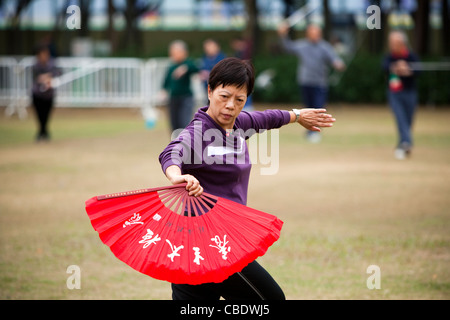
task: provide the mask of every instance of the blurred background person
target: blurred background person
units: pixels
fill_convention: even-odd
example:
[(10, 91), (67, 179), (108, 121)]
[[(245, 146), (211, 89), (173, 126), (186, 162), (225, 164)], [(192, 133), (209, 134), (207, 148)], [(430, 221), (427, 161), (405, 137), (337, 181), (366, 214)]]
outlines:
[(243, 60), (250, 60), (252, 56), (251, 49), (251, 44), (249, 40), (247, 40), (240, 36), (238, 36), (233, 38), (230, 42), (230, 46), (233, 51), (234, 56)]
[[(252, 58), (252, 43), (251, 41), (240, 36), (238, 36), (233, 38), (230, 42), (230, 46), (233, 51), (233, 56), (243, 60), (251, 60)], [(253, 106), (253, 99), (252, 94), (248, 96), (246, 103), (244, 107), (244, 110), (248, 111), (252, 111), (254, 109)]]
[(223, 53), (219, 44), (216, 40), (212, 39), (207, 39), (203, 42), (203, 46), (204, 54), (201, 60), (200, 77), (204, 85), (205, 90), (207, 90), (209, 74), (212, 69), (217, 63), (225, 58), (225, 54)]
[(52, 86), (52, 78), (59, 75), (58, 71), (51, 56), (50, 51), (47, 45), (39, 45), (36, 50), (36, 61), (32, 68), (33, 81), (32, 90), (32, 102), (38, 122), (38, 132), (36, 136), (36, 140), (37, 142), (50, 140), (50, 136), (48, 130), (48, 123), (54, 104), (55, 90)]
[[(306, 39), (294, 40), (288, 39), (289, 27), (287, 23), (281, 23), (278, 29), (278, 33), (280, 37), (283, 48), (288, 52), (297, 56), (299, 60), (299, 64), (297, 70), (297, 79), (303, 99), (303, 103), (306, 108), (324, 108), (327, 101), (328, 91), (328, 79), (330, 66), (339, 71), (343, 71), (345, 67), (343, 60), (337, 55), (331, 44), (322, 39), (322, 31), (320, 27), (314, 24), (307, 25), (306, 34)], [(319, 132), (307, 131), (307, 137), (310, 142), (315, 143), (320, 142), (321, 137)]]
[(418, 98), (415, 80), (417, 73), (412, 70), (409, 63), (419, 61), (418, 56), (409, 49), (406, 33), (399, 31), (393, 31), (389, 33), (388, 42), (389, 53), (385, 56), (383, 63), (383, 68), (388, 77), (388, 101), (396, 120), (397, 127), (399, 138), (397, 146), (394, 154), (397, 159), (401, 160), (410, 155), (413, 142), (411, 131)]
[(164, 91), (163, 96), (168, 97), (170, 123), (172, 132), (177, 129), (181, 128), (185, 128), (192, 118), (194, 105), (193, 93), (191, 87), (191, 75), (198, 72), (199, 70), (192, 60), (188, 58), (188, 49), (186, 43), (180, 40), (174, 40), (169, 47), (169, 56), (171, 60), (171, 64), (169, 67), (164, 80), (163, 87)]

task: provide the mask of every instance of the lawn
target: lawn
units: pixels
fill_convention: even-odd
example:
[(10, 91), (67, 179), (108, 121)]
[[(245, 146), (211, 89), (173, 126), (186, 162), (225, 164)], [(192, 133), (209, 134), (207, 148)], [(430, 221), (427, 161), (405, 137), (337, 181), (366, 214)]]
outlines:
[[(419, 108), (414, 129), (415, 147), (411, 158), (404, 161), (395, 160), (393, 155), (396, 133), (392, 116), (386, 106), (349, 106), (331, 105), (328, 110), (337, 118), (335, 127), (324, 130), (321, 144), (309, 144), (304, 138), (304, 131), (299, 125), (290, 125), (279, 130), (279, 141), (272, 142), (275, 152), (271, 156), (272, 164), (278, 158), (278, 171), (270, 175), (260, 174), (267, 165), (259, 162), (253, 166), (249, 189), (248, 206), (279, 216), (284, 222), (280, 239), (258, 260), (272, 275), (283, 289), (288, 299), (450, 299), (450, 159), (450, 108)], [(141, 274), (119, 261), (101, 241), (91, 225), (84, 209), (85, 200), (96, 195), (169, 184), (159, 168), (158, 155), (170, 140), (166, 121), (163, 116), (154, 129), (147, 129), (137, 109), (55, 109), (50, 127), (53, 139), (50, 143), (35, 143), (33, 138), (36, 128), (32, 114), (24, 120), (4, 117), (4, 108), (0, 110), (0, 299), (171, 299), (170, 284)], [(70, 265), (80, 266), (81, 274), (81, 289), (68, 289), (66, 281), (70, 275), (66, 271)], [(381, 289), (368, 289), (366, 282), (370, 274), (366, 269), (371, 265), (379, 266)]]

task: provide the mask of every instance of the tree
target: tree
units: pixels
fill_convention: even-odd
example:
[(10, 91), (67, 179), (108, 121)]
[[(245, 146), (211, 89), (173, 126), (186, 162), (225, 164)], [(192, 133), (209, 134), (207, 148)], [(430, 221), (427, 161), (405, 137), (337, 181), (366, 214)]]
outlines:
[(245, 0), (245, 5), (248, 17), (246, 27), (244, 31), (244, 40), (245, 38), (249, 47), (249, 55), (252, 56), (259, 46), (260, 44), (259, 42), (260, 30), (258, 22), (258, 10), (256, 0)]
[[(387, 23), (387, 13), (383, 10), (381, 10), (380, 17), (381, 28), (379, 29), (375, 29), (368, 31), (369, 49), (371, 52), (376, 53), (382, 52), (384, 48), (385, 42), (385, 31), (388, 27), (386, 21)], [(370, 5), (375, 5), (381, 8), (381, 0), (372, 0)]]
[(420, 55), (425, 55), (429, 53), (429, 30), (430, 32), (429, 24), (430, 0), (422, 0), (418, 2), (418, 7), (416, 12), (415, 17), (416, 32), (414, 33), (416, 37), (415, 46), (415, 51)]
[(108, 5), (107, 10), (108, 14), (107, 38), (109, 40), (111, 48), (111, 52), (113, 55), (116, 51), (117, 47), (117, 39), (116, 35), (114, 31), (114, 17), (116, 10), (114, 5), (113, 0), (108, 0)]
[(82, 37), (86, 37), (90, 34), (89, 33), (88, 23), (90, 15), (90, 6), (93, 1), (89, 0), (78, 0), (80, 9), (81, 19), (81, 29), (77, 30), (78, 35)]
[(441, 13), (442, 21), (442, 26), (441, 31), (443, 47), (442, 49), (443, 51), (443, 55), (448, 56), (450, 56), (450, 42), (448, 39), (448, 30), (450, 30), (450, 18), (449, 5), (449, 1), (447, 0), (442, 0), (442, 9)]
[(323, 0), (323, 10), (324, 22), (323, 35), (325, 39), (330, 39), (331, 20), (330, 15), (329, 5), (329, 1), (327, 0)]
[(19, 0), (15, 2), (15, 9), (13, 14), (10, 19), (9, 25), (10, 31), (6, 33), (7, 43), (7, 50), (8, 54), (21, 54), (23, 50), (22, 51), (22, 46), (23, 42), (19, 40), (21, 39), (19, 34), (21, 14), (30, 4), (33, 0)]
[(126, 24), (125, 29), (121, 41), (121, 48), (127, 48), (128, 53), (135, 54), (139, 53), (137, 49), (142, 42), (141, 37), (142, 35), (137, 26), (137, 22), (139, 17), (145, 13), (150, 11), (154, 11), (158, 9), (162, 3), (163, 0), (150, 0), (146, 1), (132, 0), (126, 0), (126, 6), (121, 10), (113, 5), (113, 1), (109, 1), (108, 5), (109, 17), (109, 29), (111, 32), (111, 36), (113, 33), (113, 21), (112, 17), (115, 12), (121, 12), (124, 16)]

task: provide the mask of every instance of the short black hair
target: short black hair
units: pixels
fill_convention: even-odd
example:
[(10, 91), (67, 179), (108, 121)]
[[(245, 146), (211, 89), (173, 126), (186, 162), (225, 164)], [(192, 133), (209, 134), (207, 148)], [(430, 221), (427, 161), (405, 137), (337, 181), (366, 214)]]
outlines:
[(249, 60), (242, 60), (238, 58), (234, 57), (230, 57), (224, 59), (220, 61), (214, 66), (209, 75), (208, 84), (211, 90), (213, 90), (222, 84), (222, 87), (230, 85), (240, 88), (246, 87), (247, 91), (247, 97), (253, 92), (255, 77), (254, 72), (254, 68), (252, 64)]

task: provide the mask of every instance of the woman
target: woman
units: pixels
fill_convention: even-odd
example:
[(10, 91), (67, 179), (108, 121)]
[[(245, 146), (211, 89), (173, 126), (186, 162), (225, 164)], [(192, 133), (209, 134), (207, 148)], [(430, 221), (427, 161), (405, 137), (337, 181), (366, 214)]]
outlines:
[[(200, 196), (204, 191), (245, 205), (247, 201), (247, 194), (251, 165), (245, 139), (256, 131), (277, 128), (290, 123), (298, 122), (309, 130), (320, 131), (320, 127), (331, 127), (335, 119), (330, 115), (325, 113), (326, 109), (306, 109), (289, 111), (277, 110), (268, 110), (260, 112), (251, 112), (242, 111), (248, 97), (252, 92), (254, 84), (254, 69), (250, 62), (233, 57), (218, 62), (210, 73), (208, 84), (209, 105), (199, 109), (194, 118), (181, 134), (169, 144), (161, 154), (159, 158), (163, 171), (172, 184), (187, 183), (186, 188), (191, 196)], [(209, 283), (198, 285), (172, 284), (173, 299), (232, 299), (285, 299), (284, 293), (276, 282), (264, 268), (254, 261), (241, 271), (231, 276), (221, 283)]]
[(203, 43), (204, 54), (201, 60), (200, 77), (204, 85), (205, 89), (207, 89), (209, 74), (212, 69), (217, 63), (225, 58), (225, 54), (221, 51), (221, 47), (217, 41), (213, 39), (206, 39)]
[(52, 78), (59, 75), (59, 73), (50, 54), (50, 52), (47, 46), (38, 46), (36, 54), (37, 60), (32, 69), (33, 75), (32, 100), (34, 109), (39, 123), (39, 129), (36, 137), (36, 141), (48, 141), (50, 138), (47, 127), (51, 112), (53, 108), (55, 91), (51, 84)]
[(191, 76), (199, 71), (195, 64), (188, 58), (188, 49), (186, 43), (180, 40), (176, 40), (171, 43), (169, 47), (169, 55), (172, 63), (169, 68), (165, 77), (163, 85), (165, 92), (164, 96), (169, 95), (169, 110), (171, 127), (172, 131), (186, 127), (192, 117), (194, 102), (191, 87)]
[(389, 35), (388, 42), (389, 48), (389, 52), (384, 59), (383, 64), (383, 68), (389, 78), (388, 85), (388, 101), (396, 120), (399, 139), (394, 154), (397, 159), (402, 160), (410, 155), (413, 143), (412, 134), (412, 127), (417, 104), (417, 92), (415, 80), (417, 73), (411, 69), (410, 62), (418, 62), (418, 58), (414, 53), (409, 50), (406, 35), (400, 31), (392, 31)]

